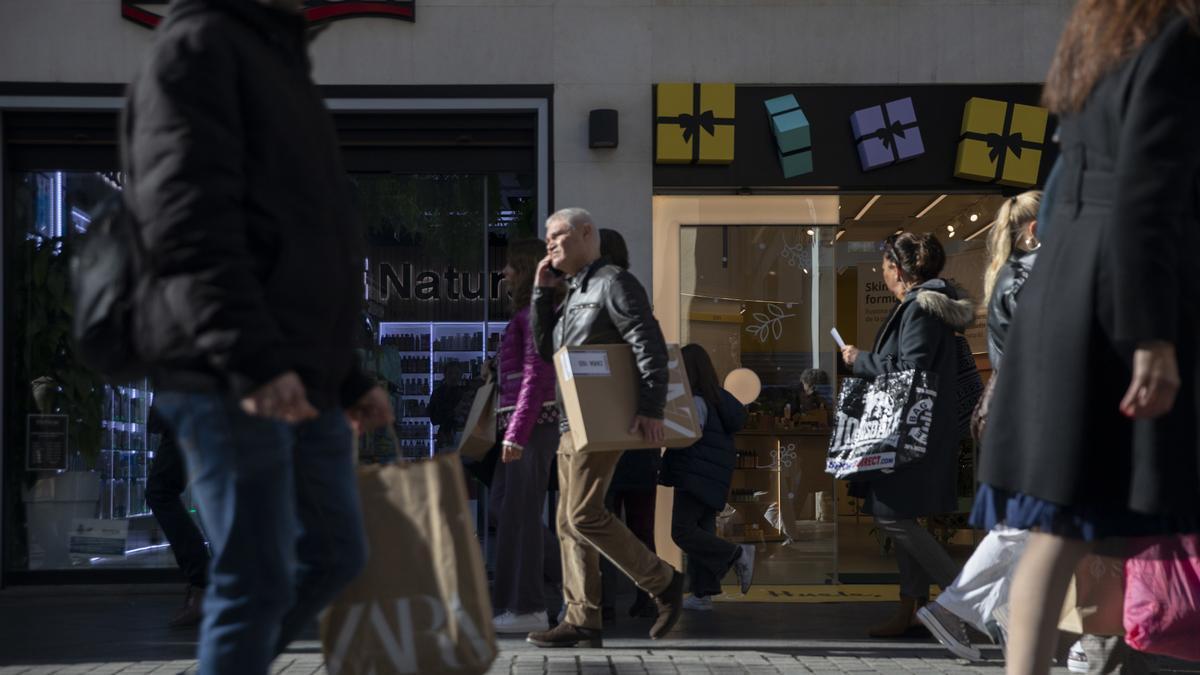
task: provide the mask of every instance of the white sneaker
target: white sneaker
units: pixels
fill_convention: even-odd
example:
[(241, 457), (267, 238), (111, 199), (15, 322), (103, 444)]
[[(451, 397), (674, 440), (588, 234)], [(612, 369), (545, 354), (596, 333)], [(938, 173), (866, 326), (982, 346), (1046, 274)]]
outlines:
[(694, 596), (688, 596), (683, 601), (682, 606), (684, 610), (705, 611), (713, 611), (713, 601), (711, 596), (700, 597)]
[(494, 628), (497, 633), (508, 634), (524, 634), (546, 630), (548, 625), (548, 619), (546, 611), (517, 615), (511, 612), (507, 611), (493, 619)]
[(1087, 673), (1089, 672), (1087, 655), (1083, 646), (1082, 641), (1078, 641), (1070, 647), (1067, 658), (1067, 669), (1073, 673)]
[(742, 553), (735, 562), (733, 568), (739, 582), (740, 590), (744, 596), (751, 587), (754, 570), (755, 550), (754, 546), (749, 544), (741, 544)]

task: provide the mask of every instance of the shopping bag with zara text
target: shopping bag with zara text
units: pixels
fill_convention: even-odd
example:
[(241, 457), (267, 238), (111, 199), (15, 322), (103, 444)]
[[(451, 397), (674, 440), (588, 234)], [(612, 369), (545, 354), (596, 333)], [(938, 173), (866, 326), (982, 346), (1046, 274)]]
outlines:
[(487, 580), (472, 518), (469, 514), (461, 459), (457, 453), (441, 453), (430, 459), (359, 467), (358, 483), (370, 554), (365, 571), (341, 593), (321, 617), (320, 634), (329, 675), (411, 675), (431, 673), (474, 675), (486, 672), (497, 654)]
[(826, 472), (841, 479), (877, 471), (888, 472), (919, 461), (926, 455), (936, 396), (936, 375), (927, 371), (909, 370), (881, 375), (872, 379), (844, 378), (839, 396), (834, 429), (827, 457)]

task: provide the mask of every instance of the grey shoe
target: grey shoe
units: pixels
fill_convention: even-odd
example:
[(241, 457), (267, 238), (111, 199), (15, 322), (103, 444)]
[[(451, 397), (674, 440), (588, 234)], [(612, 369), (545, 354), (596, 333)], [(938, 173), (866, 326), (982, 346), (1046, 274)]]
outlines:
[(982, 659), (982, 653), (970, 644), (965, 623), (950, 611), (941, 606), (934, 600), (917, 610), (916, 617), (942, 645), (958, 657), (972, 661), (978, 661)]
[(756, 551), (753, 545), (749, 544), (741, 544), (741, 554), (734, 562), (733, 568), (739, 583), (740, 590), (743, 595), (747, 593), (751, 586), (754, 572), (754, 563)]

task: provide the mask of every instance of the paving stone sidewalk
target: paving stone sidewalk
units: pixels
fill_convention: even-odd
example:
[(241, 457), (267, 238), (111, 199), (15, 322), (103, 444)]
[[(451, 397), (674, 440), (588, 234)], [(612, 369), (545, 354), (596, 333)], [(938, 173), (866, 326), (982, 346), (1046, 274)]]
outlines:
[[(578, 673), (604, 675), (731, 674), (874, 673), (901, 675), (911, 673), (1003, 673), (999, 650), (989, 644), (980, 645), (990, 661), (975, 664), (957, 660), (927, 636), (916, 635), (902, 640), (886, 641), (865, 639), (865, 627), (887, 617), (892, 607), (877, 603), (808, 604), (749, 603), (718, 604), (714, 612), (686, 612), (675, 630), (663, 641), (648, 640), (649, 621), (622, 618), (605, 630), (605, 649), (539, 650), (516, 636), (501, 636), (500, 654), (489, 673), (519, 675)], [(196, 631), (170, 631), (163, 625), (183, 596), (176, 587), (63, 587), (0, 590), (0, 675), (120, 674), (125, 675), (195, 673)], [(273, 674), (312, 675), (325, 672), (314, 628), (274, 663)]]

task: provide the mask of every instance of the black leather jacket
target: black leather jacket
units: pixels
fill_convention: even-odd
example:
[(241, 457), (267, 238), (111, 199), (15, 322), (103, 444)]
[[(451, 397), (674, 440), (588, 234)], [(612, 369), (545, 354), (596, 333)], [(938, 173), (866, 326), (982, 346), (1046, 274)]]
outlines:
[(564, 346), (627, 343), (631, 345), (640, 378), (637, 413), (642, 416), (663, 419), (668, 380), (666, 344), (658, 323), (653, 315), (646, 291), (639, 281), (627, 271), (602, 258), (582, 270), (567, 281), (568, 292), (560, 311), (555, 305), (555, 294), (552, 288), (534, 288), (533, 296), (532, 328), (537, 347), (543, 359), (551, 361), (555, 351)]
[(998, 273), (988, 308), (987, 331), (989, 357), (993, 370), (997, 370), (1003, 355), (1005, 341), (1011, 321), (1017, 305), (1017, 298), (1031, 271), (1036, 258), (1036, 252), (1015, 251)]

